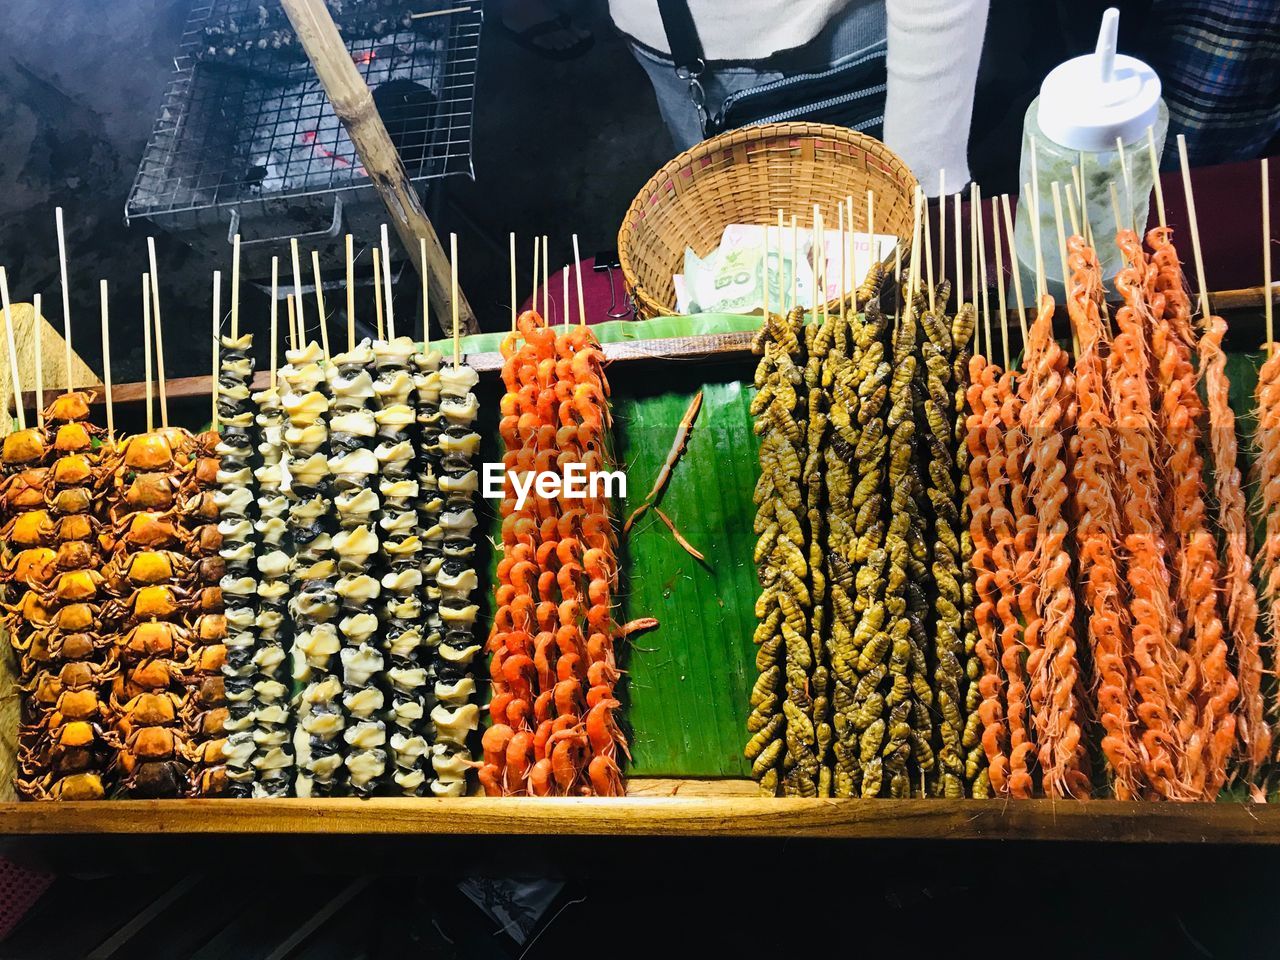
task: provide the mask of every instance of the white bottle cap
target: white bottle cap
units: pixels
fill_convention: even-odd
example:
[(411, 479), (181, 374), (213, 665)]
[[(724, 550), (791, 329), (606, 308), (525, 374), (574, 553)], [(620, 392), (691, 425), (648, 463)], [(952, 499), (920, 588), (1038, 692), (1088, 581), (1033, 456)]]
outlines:
[(1041, 86), (1037, 118), (1038, 125), (1046, 137), (1069, 149), (1091, 151), (1113, 150), (1118, 137), (1127, 143), (1136, 141), (1157, 121), (1162, 84), (1153, 69), (1141, 60), (1116, 53), (1119, 11), (1110, 7), (1103, 16), (1095, 52), (1062, 63), (1047, 75)]

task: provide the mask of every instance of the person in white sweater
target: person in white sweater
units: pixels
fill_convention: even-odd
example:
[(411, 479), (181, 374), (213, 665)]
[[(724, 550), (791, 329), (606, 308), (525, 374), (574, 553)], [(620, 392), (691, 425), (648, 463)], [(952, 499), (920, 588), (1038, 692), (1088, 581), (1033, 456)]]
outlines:
[[(947, 193), (962, 188), (969, 180), (967, 149), (977, 72), (990, 0), (686, 0), (706, 65), (699, 78), (707, 114), (714, 117), (730, 96), (780, 79), (823, 71), (887, 51), (887, 90), (878, 85), (865, 89), (869, 128), (883, 118), (883, 141), (909, 165), (931, 197), (939, 191), (939, 171), (945, 170)], [(680, 151), (702, 140), (705, 132), (687, 80), (677, 76), (657, 0), (608, 0), (612, 18), (653, 83), (662, 117)]]

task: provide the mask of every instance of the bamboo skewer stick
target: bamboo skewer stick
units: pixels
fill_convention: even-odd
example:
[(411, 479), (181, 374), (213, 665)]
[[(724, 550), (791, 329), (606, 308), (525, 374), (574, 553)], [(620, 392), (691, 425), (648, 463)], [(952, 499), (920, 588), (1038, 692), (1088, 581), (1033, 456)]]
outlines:
[(21, 388), (15, 341), (13, 318), (6, 269), (0, 265), (0, 303), (3, 307), (13, 395), (15, 404), (15, 410), (20, 430), (26, 430), (26, 417), (21, 395)]
[(1179, 134), (1177, 138), (1179, 157), (1189, 219), (1194, 259), (1199, 290), (1199, 299), (1202, 323), (1207, 323), (1210, 313), (1210, 306), (1195, 205), (1187, 153), (1185, 135)]
[(939, 174), (939, 193), (938, 197), (939, 207), (939, 278), (944, 280), (947, 270), (946, 252), (948, 227), (947, 214), (947, 196), (945, 192), (945, 169), (940, 169)]
[[(346, 298), (347, 346), (348, 351), (354, 350), (356, 340), (355, 335), (355, 284), (353, 238), (351, 234), (345, 234), (345, 251), (346, 279), (345, 290)], [(424, 319), (424, 330), (426, 329)]]
[[(534, 239), (533, 250), (534, 253), (533, 260), (531, 302), (534, 310), (537, 310), (539, 298), (538, 298), (540, 275), (539, 268), (541, 253), (541, 248), (540, 237), (535, 235)], [(545, 321), (550, 322), (548, 317), (544, 317)]]
[[(1068, 302), (1070, 295), (1070, 272), (1061, 199), (1061, 185), (1059, 181), (1055, 181), (1051, 184), (1059, 249), (1063, 275), (1064, 302)], [(1073, 355), (1078, 358), (1080, 354), (1079, 336), (1074, 324), (1071, 324), (1072, 332)]]
[(517, 314), (518, 310), (517, 297), (516, 254), (516, 236), (513, 230), (509, 235), (510, 284), (511, 316), (511, 332), (515, 332), (517, 328)]
[[(869, 249), (869, 269), (879, 262), (879, 253), (875, 230), (875, 213), (874, 194), (872, 190), (867, 190), (867, 229)], [(855, 244), (851, 235), (850, 244), (850, 290), (856, 290), (863, 278), (856, 276), (856, 261), (854, 257), (854, 250)], [(852, 204), (850, 204), (850, 226), (851, 234), (853, 230), (852, 217)]]
[[(1004, 274), (1004, 262), (1000, 212), (996, 201), (993, 205), (993, 234), (994, 248), (997, 271), (997, 300), (1002, 332), (1003, 364), (1006, 371), (1010, 370), (1010, 359), (1007, 326), (1006, 284)], [(1016, 265), (1016, 255), (1012, 248), (1012, 238), (1010, 238), (1010, 261)], [(988, 330), (988, 349), (993, 350), (990, 334)]]
[(1041, 235), (1042, 235), (1037, 153), (1035, 146), (1035, 139), (1031, 137), (1031, 168), (1032, 180), (1028, 191), (1033, 215), (1033, 241), (1036, 260), (1037, 286), (1037, 299), (1042, 298), (1047, 292)]
[[(152, 339), (150, 295), (150, 274), (143, 273), (143, 307), (142, 311), (143, 329), (146, 419), (146, 428), (148, 435), (154, 431), (154, 419), (152, 377), (153, 373), (152, 350)], [(216, 396), (218, 385), (215, 371), (213, 388)], [(218, 274), (215, 270), (215, 285), (218, 285)]]
[[(845, 248), (846, 237), (845, 230), (845, 204), (838, 204), (838, 228), (840, 251), (840, 257), (838, 271), (838, 281), (840, 290), (839, 301), (839, 316), (843, 319), (846, 314), (846, 307), (845, 303), (846, 295)], [(767, 308), (767, 287), (766, 289), (766, 310)]]
[(542, 278), (543, 314), (549, 313), (550, 296), (549, 277), (549, 239), (547, 235), (542, 235)]
[(295, 302), (295, 309), (300, 335), (305, 335), (305, 318), (304, 299), (301, 292), (302, 285), (299, 250), (297, 238), (291, 238), (290, 246), (294, 284), (293, 294)]
[[(309, 58), (339, 120), (343, 124), (411, 260), (417, 256), (419, 237), (427, 238), (431, 285), (442, 325), (448, 321), (450, 291), (444, 283), (448, 268), (446, 255), (397, 150), (379, 114), (368, 85), (357, 68), (323, 0), (281, 0), (301, 46)], [(465, 334), (478, 332), (474, 313), (464, 297), (459, 309)], [(421, 271), (426, 265), (415, 262), (413, 267)], [(387, 329), (395, 329), (393, 320)]]
[(162, 428), (169, 428), (167, 400), (167, 383), (164, 370), (159, 286), (156, 251), (153, 237), (148, 237), (148, 251), (151, 281), (152, 315), (156, 340), (157, 362), (157, 383), (159, 395)]
[(1149, 127), (1147, 133), (1148, 158), (1152, 170), (1153, 184), (1157, 205), (1158, 220), (1160, 227), (1167, 227), (1166, 211), (1164, 202), (1163, 189), (1160, 177), (1159, 166), (1159, 158), (1156, 151), (1153, 127)]
[[(108, 285), (106, 279), (100, 279), (100, 286), (101, 328), (102, 338), (104, 393), (107, 419), (107, 438), (109, 443), (114, 441), (114, 415), (112, 389), (108, 303)], [(153, 295), (155, 290), (153, 274)]]
[(297, 326), (296, 317), (296, 311), (293, 294), (287, 294), (286, 299), (287, 314), (289, 323), (289, 333), (291, 349), (297, 351), (300, 347), (300, 338)]
[[(239, 332), (240, 274), (240, 255), (241, 239), (238, 233), (234, 236), (233, 245), (233, 252), (231, 286), (231, 340), (238, 340)], [(319, 298), (319, 289), (317, 293)]]
[[(977, 183), (969, 183), (969, 283), (973, 283), (973, 306), (977, 309), (983, 288), (978, 284), (978, 207), (982, 202), (982, 194)], [(987, 339), (987, 349), (991, 348), (991, 340)], [(985, 277), (982, 283), (986, 283)]]
[(382, 265), (385, 290), (386, 329), (388, 340), (394, 340), (396, 336), (396, 330), (394, 314), (393, 292), (391, 274), (391, 255), (389, 244), (387, 225), (383, 223), (381, 229)]
[(792, 260), (791, 309), (795, 309), (798, 305), (798, 267), (799, 251), (797, 219), (793, 214), (790, 219), (792, 246)]
[(918, 267), (921, 259), (921, 224), (922, 190), (917, 186), (913, 199), (912, 247), (908, 267), (908, 288), (907, 301), (905, 306), (907, 311), (913, 310), (915, 297), (918, 289), (919, 277)]
[(37, 426), (43, 429), (44, 425), (44, 397), (43, 374), (42, 341), (42, 329), (44, 322), (41, 317), (42, 297), (41, 293), (34, 293), (33, 298), (34, 329), (35, 371), (36, 412)]
[(1124, 146), (1122, 138), (1116, 137), (1116, 143), (1125, 195), (1125, 209), (1127, 214), (1123, 222), (1130, 222), (1134, 227), (1136, 233), (1136, 225), (1133, 221), (1133, 208), (1132, 185)]
[[(158, 312), (153, 309), (152, 316), (156, 356), (156, 368), (159, 391), (161, 422), (162, 427), (167, 430), (169, 426), (166, 385), (165, 364), (163, 340), (163, 332)], [(155, 279), (153, 275), (152, 286), (153, 298), (155, 293)]]
[(922, 213), (924, 256), (928, 294), (929, 309), (931, 314), (936, 314), (936, 298), (934, 278), (931, 228), (930, 223), (931, 217), (927, 206), (927, 202), (923, 200), (923, 191), (921, 188), (922, 200)]
[(1271, 224), (1269, 204), (1269, 159), (1263, 158), (1261, 164), (1263, 257), (1264, 283), (1263, 290), (1267, 356), (1271, 358), (1274, 348), (1272, 271), (1271, 236)]
[[(219, 362), (220, 350), (220, 317), (221, 305), (220, 301), (221, 293), (220, 289), (221, 275), (220, 271), (213, 270), (212, 311), (212, 405), (211, 428), (214, 432), (218, 431)], [(233, 290), (236, 283), (233, 279)], [(234, 315), (234, 300), (233, 302), (233, 317)]]
[(381, 255), (379, 249), (375, 246), (372, 251), (373, 270), (375, 277), (374, 287), (375, 295), (376, 331), (378, 340), (385, 341), (383, 302), (383, 291), (381, 265)]
[(784, 282), (785, 277), (783, 255), (783, 235), (785, 227), (783, 211), (780, 207), (777, 212), (778, 223), (777, 254), (777, 278), (779, 298), (779, 315), (784, 316), (787, 308), (786, 301), (786, 294)]
[(1074, 236), (1080, 236), (1083, 238), (1076, 205), (1075, 200), (1075, 191), (1068, 188), (1065, 192), (1065, 198), (1072, 234)]
[(1020, 269), (1014, 244), (1014, 229), (1008, 193), (1001, 196), (1001, 206), (1006, 235), (1009, 241), (1011, 264), (1011, 269), (1021, 333), (1023, 339), (1024, 349), (1028, 338), (1028, 333), (1026, 321), (1026, 310), (1021, 283)]
[(429, 327), (430, 313), (429, 284), (430, 272), (426, 266), (427, 260), (425, 249), (426, 242), (424, 238), (419, 238), (420, 255), (424, 264), (424, 268), (421, 277), (422, 321), (423, 338), (424, 346), (430, 339), (430, 331)]
[(990, 351), (992, 342), (992, 334), (990, 312), (990, 298), (985, 247), (985, 221), (983, 205), (980, 201), (976, 208), (977, 226), (977, 260), (982, 278), (981, 292), (983, 323), (986, 341)]
[(1041, 234), (1038, 216), (1037, 203), (1030, 184), (1024, 184), (1024, 190), (1030, 199), (1029, 203), (1033, 220), (1032, 231), (1034, 254), (1036, 262), (1036, 296), (1037, 306), (1039, 301), (1046, 294), (1045, 285), (1043, 255), (1041, 241)]
[(457, 237), (456, 233), (450, 233), (451, 287), (453, 294), (452, 301), (453, 317), (452, 315), (453, 365), (456, 370), (461, 363), (460, 329), (459, 306), (457, 295), (458, 281), (458, 264)]
[(63, 318), (65, 378), (65, 392), (72, 392), (72, 359), (73, 355), (69, 303), (68, 270), (63, 215), (63, 210), (60, 206), (55, 208), (55, 219), (59, 260), (59, 265)]
[(575, 232), (572, 236), (572, 244), (574, 256), (574, 269), (580, 325), (586, 326), (585, 304), (578, 236)]
[(1088, 211), (1087, 195), (1084, 189), (1085, 164), (1086, 160), (1085, 154), (1081, 152), (1078, 170), (1081, 182), (1080, 197), (1080, 213), (1082, 236), (1090, 247), (1095, 247), (1094, 234)]
[(271, 339), (270, 348), (270, 390), (275, 391), (276, 385), (278, 358), (277, 354), (279, 267), (279, 260), (278, 256), (272, 256), (270, 318)]
[(565, 263), (562, 269), (562, 303), (561, 307), (562, 311), (561, 324), (567, 330), (571, 322), (570, 291), (570, 279), (572, 271), (571, 264)]
[(1116, 182), (1112, 181), (1108, 185), (1110, 199), (1115, 227), (1116, 232), (1119, 233), (1123, 228), (1123, 221)]
[(327, 315), (324, 302), (318, 250), (311, 250), (311, 256), (319, 321), (322, 349), (326, 363), (330, 360), (330, 347), (327, 329)]
[(963, 238), (962, 205), (961, 194), (955, 194), (954, 212), (955, 264), (957, 303), (964, 303), (964, 275), (962, 258), (963, 254)]

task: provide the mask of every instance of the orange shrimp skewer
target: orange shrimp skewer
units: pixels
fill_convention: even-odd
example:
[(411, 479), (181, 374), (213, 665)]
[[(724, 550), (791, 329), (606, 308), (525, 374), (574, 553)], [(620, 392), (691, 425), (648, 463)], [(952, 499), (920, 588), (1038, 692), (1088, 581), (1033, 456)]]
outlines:
[(1001, 372), (999, 367), (976, 355), (969, 360), (969, 386), (966, 392), (970, 412), (966, 421), (966, 442), (970, 455), (968, 469), (970, 488), (967, 498), (970, 511), (969, 531), (973, 546), (970, 568), (978, 603), (973, 612), (978, 631), (977, 655), (981, 666), (979, 716), (983, 727), (982, 746), (987, 759), (991, 786), (996, 796), (1007, 796), (1009, 792), (1008, 736), (1003, 707), (1004, 679), (997, 655), (996, 582), (993, 532), (991, 527), (992, 501), (1000, 498), (1000, 483), (988, 484), (988, 465), (991, 455), (999, 455), (999, 433), (991, 429), (998, 417), (997, 380)]
[(1101, 276), (1095, 253), (1078, 235), (1070, 238), (1068, 310), (1080, 346), (1074, 367), (1078, 412), (1076, 441), (1078, 452), (1074, 462), (1076, 528), (1084, 596), (1088, 613), (1088, 635), (1095, 665), (1095, 697), (1104, 734), (1101, 747), (1112, 769), (1112, 786), (1116, 799), (1129, 800), (1138, 796), (1138, 753), (1132, 737), (1133, 715), (1126, 660), (1129, 641), (1128, 609), (1121, 594), (1120, 561), (1120, 516), (1113, 493), (1119, 486), (1119, 475), (1113, 452), (1117, 447), (1106, 383), (1103, 353), (1107, 337), (1100, 313)]
[(1280, 350), (1270, 346), (1271, 355), (1261, 367), (1255, 395), (1259, 423), (1255, 439), (1258, 455), (1254, 468), (1259, 494), (1254, 511), (1264, 524), (1264, 537), (1257, 553), (1262, 595), (1266, 608), (1268, 643), (1272, 650), (1280, 649)]
[(1214, 465), (1214, 491), (1218, 506), (1218, 524), (1223, 533), (1227, 608), (1227, 620), (1239, 671), (1238, 727), (1245, 760), (1253, 775), (1271, 754), (1272, 732), (1266, 720), (1262, 684), (1263, 668), (1257, 623), (1260, 610), (1252, 578), (1253, 569), (1249, 528), (1239, 468), (1235, 416), (1229, 404), (1230, 385), (1226, 372), (1226, 358), (1221, 345), (1227, 324), (1220, 316), (1210, 316), (1199, 344), (1200, 366), (1208, 400), (1210, 448)]
[(1079, 677), (1074, 626), (1076, 607), (1071, 581), (1071, 557), (1067, 547), (1069, 529), (1064, 509), (1068, 498), (1068, 458), (1064, 435), (1072, 426), (1074, 382), (1066, 356), (1053, 338), (1054, 301), (1047, 295), (1041, 298), (1038, 315), (1030, 331), (1022, 424), (1027, 433), (1031, 469), (1028, 484), (1039, 527), (1034, 564), (1040, 587), (1035, 606), (1043, 623), (1035, 646), (1031, 642), (1027, 668), (1031, 681), (1032, 716), (1037, 736), (1043, 789), (1050, 798), (1088, 797), (1089, 787), (1081, 725), (1081, 707), (1077, 693)]
[[(1009, 796), (1019, 799), (1029, 799), (1035, 790), (1031, 765), (1036, 756), (1033, 731), (1029, 722), (1028, 681), (1025, 666), (1029, 644), (1037, 644), (1041, 622), (1035, 606), (1038, 588), (1031, 573), (1037, 521), (1029, 501), (1023, 466), (1026, 454), (1026, 436), (1021, 424), (1023, 399), (1016, 373), (1007, 370), (996, 383), (996, 401), (990, 405), (998, 414), (987, 430), (989, 489), (993, 506), (991, 521), (995, 540), (994, 558), (996, 582), (1001, 594), (996, 606), (1001, 624), (999, 639), (1000, 663), (1007, 679), (1005, 702), (1010, 744)], [(1001, 494), (1007, 485), (1007, 501)]]
[(1124, 570), (1130, 591), (1131, 647), (1140, 761), (1147, 784), (1156, 795), (1169, 799), (1187, 799), (1189, 787), (1182, 779), (1184, 747), (1174, 712), (1174, 697), (1182, 672), (1178, 638), (1182, 633), (1174, 608), (1158, 479), (1158, 427), (1150, 389), (1151, 358), (1145, 331), (1151, 320), (1146, 294), (1148, 274), (1154, 278), (1154, 267), (1149, 268), (1139, 238), (1129, 229), (1117, 234), (1117, 242), (1127, 264), (1117, 277), (1116, 286), (1125, 301), (1115, 314), (1116, 332), (1108, 362), (1108, 375), (1117, 430), (1121, 440), (1116, 449), (1120, 461), (1122, 538), (1129, 559)]
[(1179, 598), (1186, 613), (1188, 665), (1181, 688), (1193, 706), (1181, 723), (1187, 738), (1187, 757), (1192, 789), (1201, 799), (1214, 800), (1226, 778), (1226, 762), (1235, 742), (1236, 718), (1232, 706), (1240, 688), (1228, 665), (1225, 632), (1218, 608), (1219, 565), (1215, 541), (1207, 523), (1202, 459), (1197, 448), (1203, 409), (1196, 391), (1196, 378), (1190, 362), (1190, 308), (1181, 268), (1167, 228), (1155, 228), (1147, 235), (1157, 269), (1155, 302), (1161, 308), (1153, 333), (1153, 345), (1161, 358), (1158, 375), (1162, 386), (1168, 384), (1164, 402), (1166, 438), (1170, 446), (1168, 463), (1173, 492), (1172, 515), (1180, 552)]

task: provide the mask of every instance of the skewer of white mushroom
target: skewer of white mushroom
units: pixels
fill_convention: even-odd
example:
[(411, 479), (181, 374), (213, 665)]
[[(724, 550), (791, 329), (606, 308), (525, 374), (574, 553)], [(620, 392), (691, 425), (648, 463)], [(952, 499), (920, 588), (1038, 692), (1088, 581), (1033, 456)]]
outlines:
[(381, 503), (376, 492), (378, 465), (374, 450), (377, 429), (372, 406), (374, 348), (366, 339), (334, 357), (330, 373), (330, 467), (333, 477), (334, 505), (339, 530), (333, 540), (338, 572), (336, 590), (342, 609), (338, 627), (342, 642), (343, 707), (347, 715), (345, 765), (352, 794), (369, 797), (377, 789), (386, 770), (386, 729), (381, 717), (385, 696), (375, 682), (385, 664), (377, 645), (379, 621), (373, 610), (380, 593), (380, 583), (371, 572), (379, 546), (375, 526)]
[(419, 630), (421, 638), (415, 654), (410, 657), (406, 642), (400, 645), (405, 655), (394, 659), (389, 675), (393, 692), (393, 720), (399, 729), (391, 738), (396, 757), (395, 783), (406, 795), (429, 795), (438, 791), (431, 759), (429, 711), (435, 707), (436, 655), (445, 632), (439, 609), (439, 590), (435, 581), (444, 561), (445, 532), (440, 522), (444, 503), (440, 487), (440, 442), (444, 421), (441, 411), (441, 353), (425, 348), (411, 356), (418, 425), (416, 469), (417, 500), (415, 533), (422, 599)]
[(342, 645), (337, 628), (340, 601), (335, 590), (337, 567), (329, 525), (331, 515), (328, 418), (329, 392), (322, 348), (314, 341), (302, 342), (306, 332), (300, 329), (279, 376), (286, 386), (281, 401), (286, 420), (283, 494), (289, 499), (288, 526), (292, 541), (290, 610), (295, 630), (292, 649), (293, 679), (304, 684), (297, 701), (297, 726), (293, 734), (296, 759), (295, 793), (300, 797), (333, 796), (344, 792), (343, 733), (345, 726), (338, 655)]
[(426, 713), (424, 694), (426, 678), (422, 662), (423, 576), (419, 566), (422, 542), (418, 535), (415, 505), (419, 488), (413, 472), (416, 452), (412, 434), (416, 416), (412, 403), (414, 384), (409, 368), (417, 347), (410, 338), (403, 336), (375, 344), (377, 375), (374, 385), (379, 440), (376, 453), (379, 465), (382, 512), (379, 522), (380, 550), (382, 647), (389, 661), (385, 676), (392, 697), (387, 717), (395, 728), (390, 739), (394, 765), (391, 784), (407, 796), (423, 793), (427, 773), (421, 761), (427, 746), (421, 732)]
[(252, 518), (253, 501), (251, 459), (253, 452), (253, 413), (250, 404), (250, 384), (253, 376), (252, 333), (239, 336), (238, 323), (239, 235), (233, 252), (232, 317), (230, 335), (221, 334), (222, 317), (218, 306), (220, 273), (214, 272), (214, 309), (218, 340), (217, 419), (220, 429), (215, 451), (221, 459), (214, 498), (218, 511), (222, 545), (219, 552), (226, 568), (220, 584), (224, 601), (227, 627), (225, 659), (222, 668), (228, 711), (225, 723), (228, 794), (234, 797), (252, 797), (254, 744), (253, 735), (257, 709), (254, 690), (255, 677), (257, 582), (254, 566), (256, 551)]
[(437, 796), (459, 796), (465, 791), (466, 771), (472, 764), (466, 741), (479, 724), (479, 707), (473, 701), (476, 685), (470, 673), (472, 662), (482, 647), (475, 639), (474, 626), (478, 608), (470, 596), (479, 584), (474, 565), (475, 545), (471, 536), (477, 523), (473, 502), (478, 490), (478, 473), (471, 459), (478, 453), (481, 439), (474, 427), (480, 405), (473, 391), (479, 376), (473, 367), (462, 363), (457, 306), (457, 236), (451, 236), (454, 302), (453, 331), (453, 363), (440, 369), (440, 409), (445, 425), (439, 436), (439, 489), (445, 500), (440, 516), (443, 556), (434, 578), (439, 593), (438, 610), (445, 631), (437, 650), (433, 691), (436, 702), (430, 715), (433, 733), (432, 765), (437, 777), (431, 788)]
[(255, 716), (252, 796), (257, 797), (287, 797), (293, 786), (294, 759), (289, 727), (292, 713), (288, 699), (289, 692), (285, 632), (290, 591), (287, 512), (290, 500), (283, 494), (284, 470), (284, 418), (277, 373), (279, 260), (273, 256), (270, 331), (270, 381), (267, 389), (252, 395), (257, 411), (255, 420), (261, 464), (253, 471), (257, 486), (255, 532), (259, 545), (256, 561), (257, 582), (256, 641)]

